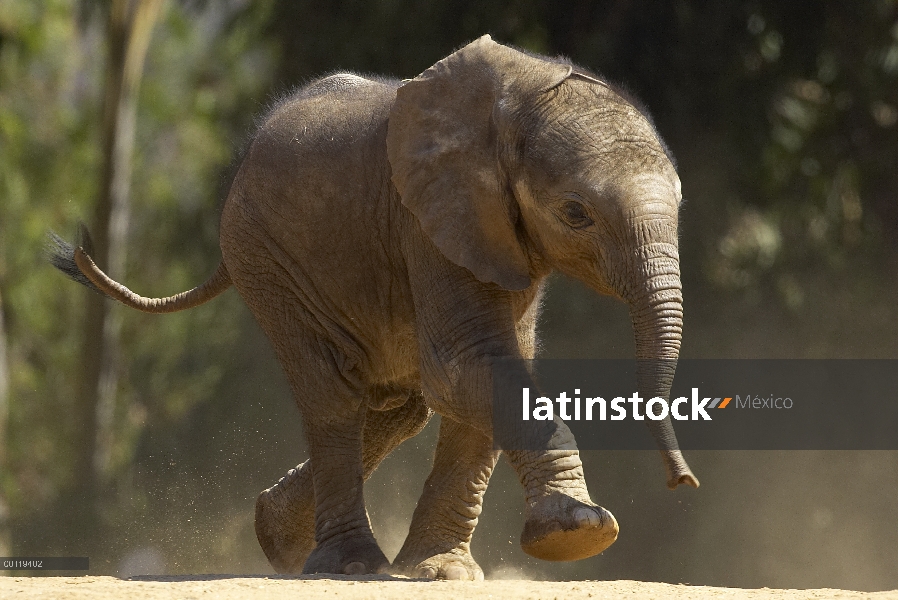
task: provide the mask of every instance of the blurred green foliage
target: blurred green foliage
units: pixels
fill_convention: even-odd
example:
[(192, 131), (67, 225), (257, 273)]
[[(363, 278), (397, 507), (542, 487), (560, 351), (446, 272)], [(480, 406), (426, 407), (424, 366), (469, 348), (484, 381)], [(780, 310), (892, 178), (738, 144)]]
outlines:
[[(2, 484), (14, 520), (33, 518), (71, 487), (73, 431), (79, 424), (71, 419), (79, 334), (85, 291), (65, 284), (47, 270), (43, 252), (47, 228), (70, 231), (91, 213), (98, 187), (104, 43), (104, 28), (99, 10), (54, 0), (46, 3), (7, 2), (0, 6), (0, 212), (0, 282), (11, 377), (6, 461)], [(263, 95), (274, 49), (259, 36), (268, 10), (263, 6), (199, 7), (170, 4), (156, 31), (147, 64), (140, 104), (132, 190), (132, 208), (127, 271), (130, 285), (151, 295), (191, 287), (218, 262), (216, 207), (234, 147), (252, 121), (252, 99)], [(114, 434), (100, 468), (113, 491), (132, 469), (138, 441), (147, 428), (163, 428), (183, 420), (193, 406), (208, 399), (221, 378), (225, 359), (238, 340), (238, 329), (216, 324), (238, 321), (239, 301), (231, 296), (202, 313), (152, 321), (121, 312), (121, 378), (109, 429)], [(197, 335), (213, 329), (215, 336)]]
[[(210, 273), (219, 259), (216, 224), (235, 155), (272, 97), (325, 72), (341, 70), (411, 77), (483, 32), (533, 51), (563, 55), (628, 86), (645, 101), (678, 160), (684, 192), (681, 250), (686, 298), (685, 356), (896, 357), (898, 342), (898, 1), (632, 0), (585, 1), (265, 0), (169, 0), (154, 31), (140, 95), (125, 283), (143, 295), (165, 295), (194, 286)], [(299, 419), (267, 343), (234, 292), (197, 310), (160, 317), (112, 308), (122, 325), (118, 383), (104, 458), (100, 531), (84, 532), (60, 518), (72, 484), (73, 402), (85, 293), (47, 266), (42, 253), (47, 228), (69, 233), (91, 213), (98, 189), (105, 33), (98, 2), (5, 0), (0, 3), (0, 312), (8, 373), (8, 416), (0, 403), (0, 498), (9, 508), (3, 527), (16, 553), (90, 553), (95, 572), (119, 573), (122, 557), (135, 548), (160, 548), (169, 572), (267, 570), (252, 531), (253, 496), (303, 458)], [(893, 565), (898, 532), (872, 524), (898, 521), (895, 507), (880, 500), (898, 485), (894, 453), (797, 456), (699, 455), (694, 466), (705, 484), (698, 492), (663, 492), (655, 456), (618, 453), (586, 459), (593, 493), (623, 520), (623, 538), (604, 556), (571, 565), (549, 566), (525, 558), (516, 547), (520, 494), (507, 469), (497, 472), (474, 548), (489, 573), (527, 573), (548, 577), (628, 577), (736, 585), (898, 587)], [(625, 309), (560, 278), (552, 281), (542, 327), (543, 356), (631, 356), (632, 343)], [(375, 533), (395, 552), (423, 479), (434, 433), (431, 427), (387, 461), (368, 486)], [(848, 561), (823, 547), (865, 531)], [(790, 531), (792, 547), (775, 544), (777, 530)], [(743, 561), (741, 569), (729, 568), (724, 559), (728, 552)], [(849, 480), (855, 495), (827, 484)], [(765, 481), (777, 487), (754, 501)], [(848, 504), (855, 509), (848, 520), (838, 516)]]

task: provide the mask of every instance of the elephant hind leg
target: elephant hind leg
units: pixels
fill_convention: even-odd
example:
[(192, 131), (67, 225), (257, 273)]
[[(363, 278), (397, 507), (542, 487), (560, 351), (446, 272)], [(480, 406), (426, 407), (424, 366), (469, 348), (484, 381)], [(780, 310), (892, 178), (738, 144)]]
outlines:
[(307, 460), (290, 471), (273, 486), (260, 493), (255, 504), (255, 530), (258, 541), (269, 562), (277, 573), (286, 574), (300, 574), (306, 560), (315, 546), (315, 501), (310, 462)]
[[(238, 278), (238, 288), (270, 339), (284, 369), (302, 417), (310, 454), (311, 480), (313, 491), (315, 546), (304, 562), (303, 572), (346, 574), (376, 573), (390, 565), (375, 541), (364, 505), (363, 429), (367, 410), (367, 393), (359, 384), (363, 375), (344, 350), (333, 343), (331, 336), (315, 330), (305, 306), (282, 289), (262, 295), (253, 288), (243, 288)], [(266, 510), (264, 505), (257, 509), (261, 515), (259, 540), (276, 570), (296, 569), (302, 561), (306, 536), (301, 533), (286, 541), (276, 533), (277, 527), (264, 523), (266, 513), (276, 516), (278, 509)], [(285, 479), (284, 486), (304, 482), (301, 469)], [(279, 546), (273, 540), (278, 538), (294, 551), (279, 556), (273, 548)], [(283, 513), (283, 521), (302, 520), (302, 509), (296, 517), (287, 508)], [(290, 504), (296, 493), (270, 494)]]
[[(291, 386), (295, 401), (302, 414), (311, 456), (310, 469), (301, 468), (289, 474), (257, 507), (257, 535), (267, 556), (277, 571), (291, 571), (303, 565), (334, 573), (374, 571), (388, 565), (371, 532), (363, 499), (362, 429), (365, 419), (365, 391), (360, 384), (363, 375), (353, 360), (352, 340), (321, 312), (321, 299), (313, 295), (314, 288), (304, 286), (302, 269), (292, 269), (291, 260), (278, 245), (254, 233), (249, 223), (242, 232), (232, 224), (228, 236), (223, 228), (222, 245), (228, 268), (237, 289), (272, 343)], [(314, 509), (315, 548), (310, 556), (306, 549), (310, 543), (303, 527), (297, 532), (292, 526), (280, 531), (282, 524), (307, 520), (309, 498)], [(245, 246), (242, 252), (229, 252), (229, 235), (241, 235)], [(317, 554), (319, 560), (310, 566), (307, 558)], [(331, 549), (329, 553), (320, 549), (325, 544)], [(334, 343), (335, 338), (341, 340), (341, 347)]]
[(322, 573), (356, 575), (378, 573), (389, 567), (389, 562), (375, 540), (365, 506), (363, 491), (364, 476), (362, 442), (366, 408), (360, 404), (353, 413), (345, 414), (329, 411), (323, 416), (308, 410), (303, 411), (309, 447), (313, 486), (315, 491), (315, 546), (304, 564), (303, 573), (308, 574)]
[[(279, 482), (259, 495), (256, 502), (255, 527), (258, 541), (275, 572), (289, 574), (301, 573), (306, 560), (315, 547), (315, 502), (311, 464), (308, 460), (287, 473)], [(363, 476), (366, 481), (380, 463), (400, 444), (421, 432), (433, 413), (425, 406), (421, 392), (414, 392), (402, 406), (386, 411), (367, 410), (363, 432)]]

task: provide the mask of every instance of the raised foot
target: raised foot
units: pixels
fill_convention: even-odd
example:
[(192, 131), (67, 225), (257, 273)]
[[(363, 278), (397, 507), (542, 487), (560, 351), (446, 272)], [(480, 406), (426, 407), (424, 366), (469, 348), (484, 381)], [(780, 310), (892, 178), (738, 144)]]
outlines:
[(275, 487), (262, 492), (257, 499), (255, 507), (255, 529), (258, 541), (268, 560), (277, 573), (286, 574), (298, 574), (302, 572), (305, 561), (315, 547), (314, 532), (314, 503), (300, 506), (298, 512), (296, 506), (284, 505), (283, 498), (276, 497), (279, 492)]
[(453, 580), (481, 581), (484, 579), (483, 571), (473, 558), (470, 553), (460, 549), (432, 556), (416, 562), (415, 559), (406, 561), (399, 557), (389, 571), (393, 574), (417, 578)]
[(583, 502), (562, 494), (556, 493), (541, 498), (528, 507), (527, 518), (521, 537), (521, 546), (525, 553), (539, 559), (553, 561), (570, 561), (584, 559), (603, 552), (617, 539), (619, 528), (615, 519), (610, 512), (599, 506)]
[(382, 573), (388, 571), (390, 564), (374, 539), (370, 534), (349, 537), (333, 538), (317, 546), (311, 553), (305, 563), (303, 570), (303, 574), (329, 573), (334, 574), (358, 575)]

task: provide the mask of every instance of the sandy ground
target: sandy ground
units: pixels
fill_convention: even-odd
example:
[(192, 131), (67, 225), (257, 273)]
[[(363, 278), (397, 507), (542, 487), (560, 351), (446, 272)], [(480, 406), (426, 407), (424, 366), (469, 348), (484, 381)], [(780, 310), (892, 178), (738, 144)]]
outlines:
[(720, 588), (631, 581), (607, 581), (555, 582), (502, 580), (473, 583), (467, 582), (424, 581), (375, 576), (358, 578), (284, 577), (208, 575), (204, 576), (144, 577), (125, 580), (109, 577), (10, 577), (0, 579), (0, 599), (46, 598), (73, 599), (100, 598), (125, 598), (129, 600), (208, 599), (236, 600), (240, 599), (281, 597), (309, 599), (342, 598), (365, 599), (396, 598), (419, 600), (447, 600), (459, 598), (526, 599), (553, 599), (570, 600), (579, 598), (674, 599), (686, 598), (702, 600), (724, 598), (770, 599), (853, 598), (898, 599), (898, 591), (870, 593), (830, 589), (793, 590)]

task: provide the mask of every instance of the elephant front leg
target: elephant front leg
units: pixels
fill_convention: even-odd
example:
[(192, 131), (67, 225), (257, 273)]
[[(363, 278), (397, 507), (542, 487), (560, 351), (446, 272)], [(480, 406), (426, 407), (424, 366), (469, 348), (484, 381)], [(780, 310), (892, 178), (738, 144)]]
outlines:
[[(500, 442), (524, 489), (525, 501), (525, 526), (521, 536), (521, 548), (532, 556), (545, 560), (563, 561), (578, 560), (601, 553), (617, 539), (618, 525), (611, 513), (591, 501), (585, 482), (582, 465), (573, 435), (563, 421), (552, 422), (530, 421), (524, 423), (520, 445), (510, 439)], [(481, 430), (489, 439), (494, 418), (508, 418), (508, 415), (494, 415), (490, 409), (492, 402), (491, 368), (475, 360), (463, 364), (453, 386), (436, 401), (437, 412), (465, 423), (471, 430)], [(512, 363), (511, 381), (520, 383), (517, 389), (534, 385), (522, 363)]]
[(482, 508), (483, 496), (499, 455), (493, 448), (492, 440), (482, 432), (443, 416), (433, 467), (416, 508), (405, 543), (393, 563), (393, 571), (407, 576), (444, 579), (483, 580), (483, 572), (471, 555), (470, 542)]
[[(315, 502), (311, 462), (308, 460), (287, 473), (278, 483), (260, 494), (257, 499), (255, 509), (255, 528), (258, 541), (273, 568), (279, 573), (301, 573), (306, 560), (315, 547)], [(404, 405), (387, 411), (367, 410), (363, 432), (363, 457), (364, 479), (367, 480), (379, 464), (401, 443), (419, 433), (427, 423), (433, 413), (425, 405), (422, 394), (418, 391), (412, 394)]]
[(527, 554), (544, 560), (561, 561), (577, 560), (593, 556), (603, 551), (617, 539), (619, 530), (617, 522), (610, 512), (591, 501), (586, 485), (580, 458), (572, 433), (562, 421), (556, 421), (557, 428), (549, 443), (549, 449), (541, 451), (506, 450), (506, 457), (518, 475), (525, 492), (525, 525), (520, 539), (521, 547)]
[(339, 418), (331, 414), (326, 421), (304, 411), (309, 444), (316, 506), (315, 519), (315, 547), (305, 562), (303, 574), (330, 573), (354, 575), (380, 572), (389, 567), (389, 562), (375, 541), (365, 507), (363, 493), (364, 472), (362, 453), (362, 429), (366, 412), (363, 407), (354, 414)]
[[(503, 362), (502, 374), (512, 389), (535, 388), (532, 377), (523, 361), (508, 360), (532, 356), (535, 345), (534, 327), (539, 283), (519, 292), (511, 292), (477, 281), (471, 272), (440, 257), (432, 246), (426, 244), (406, 254), (415, 301), (421, 363), (422, 383), (434, 410), (490, 437), (493, 433), (494, 367)], [(600, 553), (617, 538), (618, 526), (611, 514), (594, 504), (589, 498), (576, 445), (570, 431), (561, 422), (554, 432), (542, 431), (541, 420), (522, 423), (522, 440), (545, 440), (540, 451), (524, 452), (528, 445), (510, 443), (503, 447), (525, 490), (526, 523), (521, 540), (524, 551), (538, 558), (553, 560), (574, 560)]]

